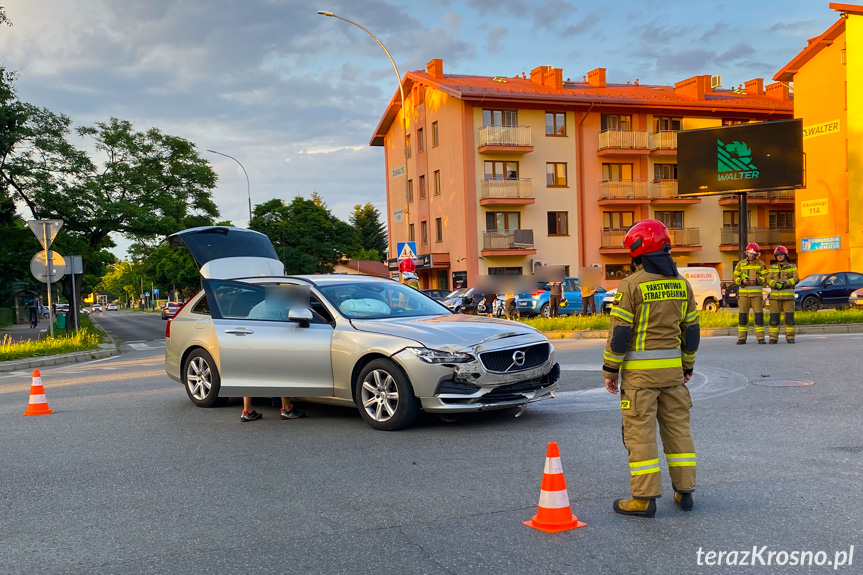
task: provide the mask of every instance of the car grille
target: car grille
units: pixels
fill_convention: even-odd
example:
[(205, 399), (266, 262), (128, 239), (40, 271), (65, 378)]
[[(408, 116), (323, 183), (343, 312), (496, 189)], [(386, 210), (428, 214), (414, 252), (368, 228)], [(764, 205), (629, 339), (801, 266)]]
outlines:
[[(501, 373), (511, 373), (535, 368), (542, 365), (548, 361), (550, 354), (550, 344), (542, 343), (517, 348), (481, 353), (479, 357), (485, 369), (490, 372)], [(518, 360), (523, 358), (522, 364), (518, 366)]]

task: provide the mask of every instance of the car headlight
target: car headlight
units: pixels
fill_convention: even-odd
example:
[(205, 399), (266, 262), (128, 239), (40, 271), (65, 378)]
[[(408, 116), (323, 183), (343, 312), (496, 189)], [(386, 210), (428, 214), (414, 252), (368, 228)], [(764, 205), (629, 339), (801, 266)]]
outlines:
[(799, 294), (795, 293), (794, 295), (795, 299), (798, 299), (799, 298)]
[(430, 364), (466, 363), (476, 359), (471, 354), (459, 352), (450, 352), (425, 348), (409, 348), (414, 355), (423, 361)]

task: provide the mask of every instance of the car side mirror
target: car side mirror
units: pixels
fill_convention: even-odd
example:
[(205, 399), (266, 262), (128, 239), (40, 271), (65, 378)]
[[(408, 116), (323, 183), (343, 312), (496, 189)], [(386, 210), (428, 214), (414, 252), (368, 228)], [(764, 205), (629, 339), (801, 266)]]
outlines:
[(831, 280), (825, 280), (823, 284), (823, 287), (827, 287), (832, 286), (834, 282)]
[(313, 315), (311, 309), (295, 309), (291, 308), (288, 313), (288, 321), (298, 323), (300, 328), (308, 328), (313, 318)]

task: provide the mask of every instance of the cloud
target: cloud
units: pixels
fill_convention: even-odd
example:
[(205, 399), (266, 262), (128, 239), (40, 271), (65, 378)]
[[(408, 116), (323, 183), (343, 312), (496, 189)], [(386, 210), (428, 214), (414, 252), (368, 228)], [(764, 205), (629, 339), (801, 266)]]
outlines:
[(729, 24), (722, 22), (716, 22), (710, 30), (704, 32), (699, 39), (700, 42), (708, 42), (728, 32), (730, 28)]
[(586, 33), (595, 27), (601, 20), (598, 12), (592, 12), (574, 24), (566, 27), (563, 31), (563, 35), (568, 36), (580, 35)]
[(718, 58), (723, 61), (730, 61), (739, 60), (745, 57), (755, 54), (756, 50), (747, 42), (739, 42), (733, 46), (727, 51), (723, 53)]
[(716, 52), (698, 49), (690, 49), (666, 54), (658, 59), (658, 67), (666, 69), (670, 71), (677, 71), (690, 72), (696, 74), (703, 74), (706, 67), (715, 57)]
[(489, 31), (487, 35), (487, 48), (489, 53), (494, 54), (499, 52), (503, 49), (502, 40), (508, 33), (508, 29), (502, 26), (499, 26)]

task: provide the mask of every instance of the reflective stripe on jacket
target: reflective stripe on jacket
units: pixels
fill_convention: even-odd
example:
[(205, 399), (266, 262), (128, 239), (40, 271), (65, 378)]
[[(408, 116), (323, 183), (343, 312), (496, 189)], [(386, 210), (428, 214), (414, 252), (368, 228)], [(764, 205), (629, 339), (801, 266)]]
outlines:
[[(740, 286), (739, 295), (746, 296), (762, 295), (767, 273), (767, 266), (762, 260), (756, 259), (750, 262), (748, 258), (740, 261), (735, 268), (734, 273), (734, 283)], [(744, 279), (756, 279), (756, 285), (742, 285)]]
[[(799, 281), (796, 264), (789, 262), (786, 255), (786, 261), (782, 263), (776, 262), (769, 268), (767, 279), (767, 284), (771, 289), (769, 297), (772, 299), (781, 300), (794, 299), (794, 287)], [(782, 288), (777, 290), (775, 286), (778, 283), (782, 283)]]

